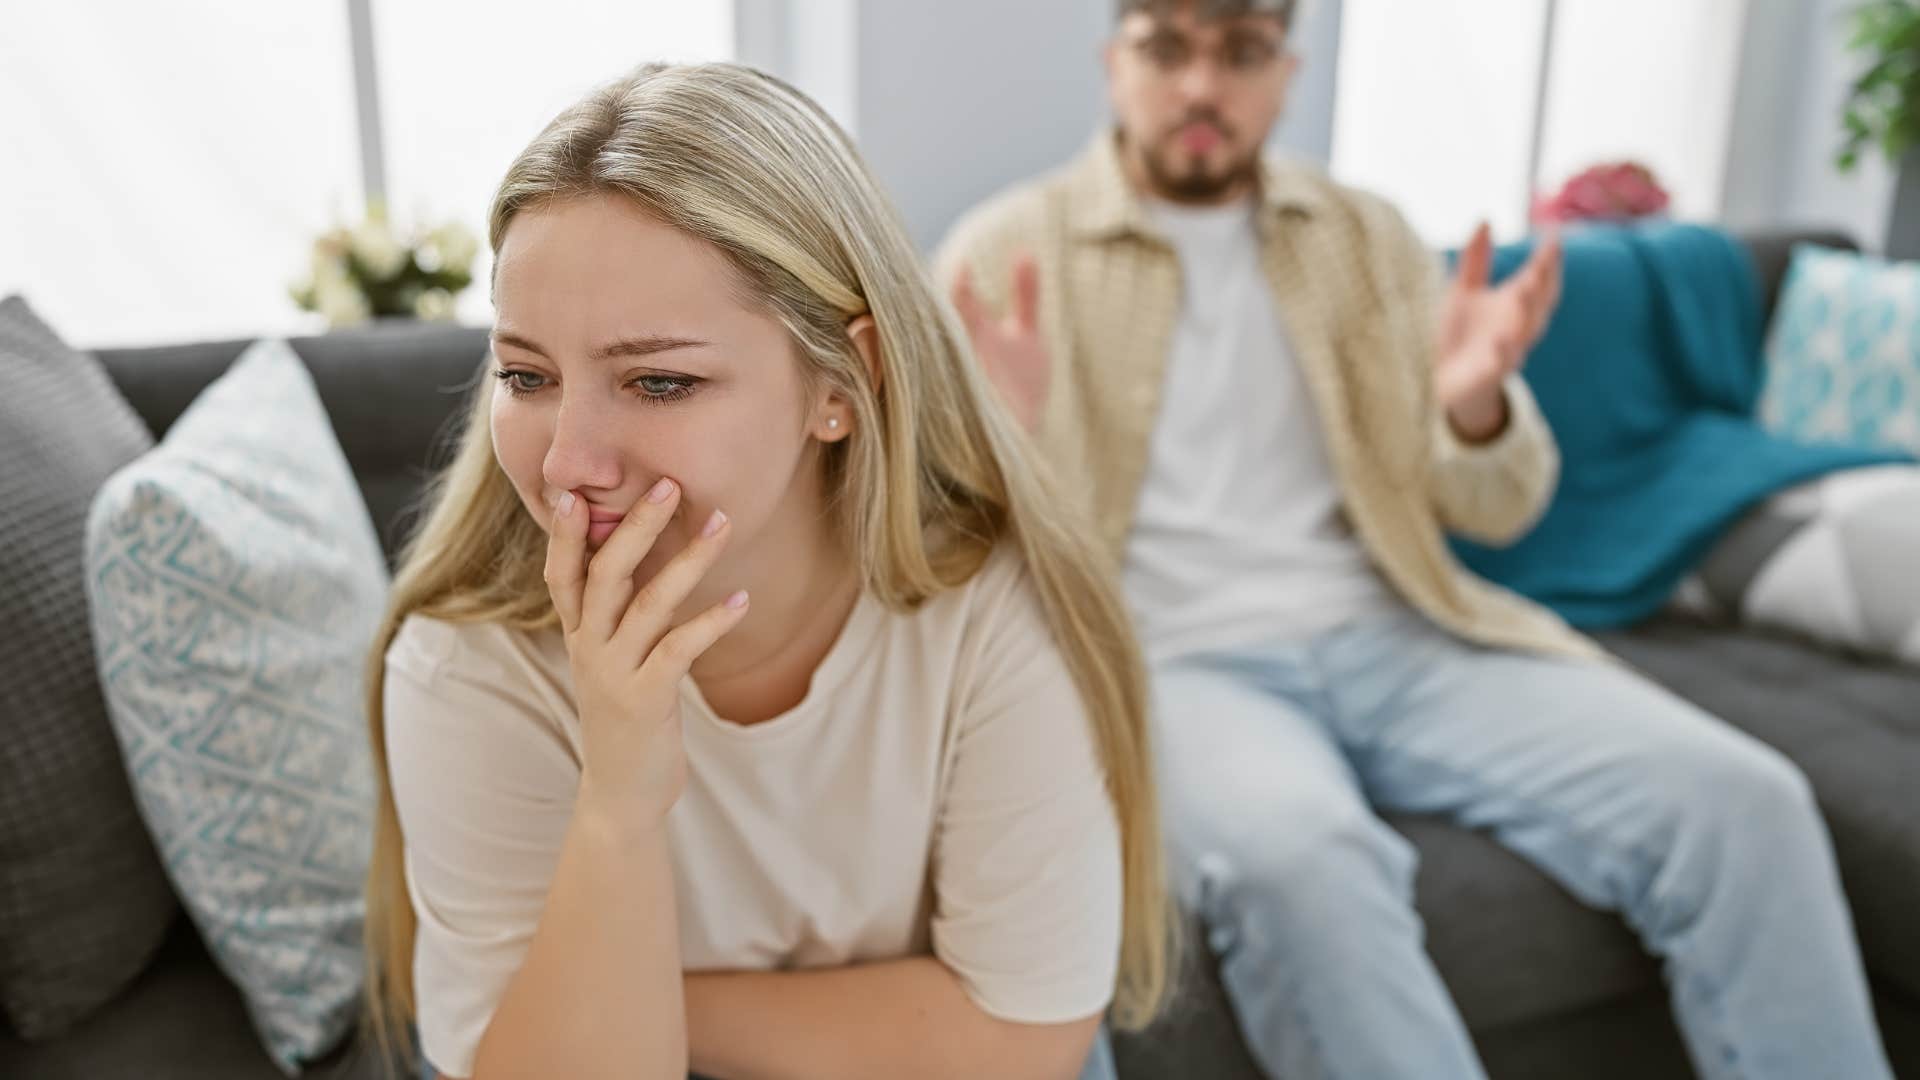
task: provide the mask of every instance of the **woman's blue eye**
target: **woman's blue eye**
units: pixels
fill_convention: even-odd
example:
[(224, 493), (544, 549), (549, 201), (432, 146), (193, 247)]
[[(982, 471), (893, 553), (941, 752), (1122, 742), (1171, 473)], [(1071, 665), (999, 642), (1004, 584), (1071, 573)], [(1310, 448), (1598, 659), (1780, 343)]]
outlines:
[(523, 396), (535, 392), (545, 384), (545, 377), (532, 372), (501, 369), (494, 372), (495, 377), (500, 380), (508, 391), (517, 396)]
[(697, 380), (682, 377), (662, 376), (640, 376), (630, 384), (638, 389), (642, 398), (653, 403), (663, 403), (678, 400), (690, 394)]
[[(692, 393), (694, 387), (700, 380), (678, 376), (639, 376), (628, 384), (643, 401), (652, 404), (668, 403), (682, 399)], [(533, 372), (500, 368), (493, 373), (509, 393), (517, 397), (529, 396), (545, 388), (549, 380), (546, 376)]]

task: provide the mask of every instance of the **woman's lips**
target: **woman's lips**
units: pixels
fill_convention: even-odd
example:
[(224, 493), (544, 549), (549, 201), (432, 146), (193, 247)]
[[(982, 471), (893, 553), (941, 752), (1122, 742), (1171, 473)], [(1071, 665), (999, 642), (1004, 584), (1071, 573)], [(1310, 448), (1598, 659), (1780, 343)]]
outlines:
[(610, 536), (624, 518), (625, 512), (607, 511), (590, 507), (589, 516), (589, 527), (587, 531), (587, 542), (594, 544), (601, 544)]

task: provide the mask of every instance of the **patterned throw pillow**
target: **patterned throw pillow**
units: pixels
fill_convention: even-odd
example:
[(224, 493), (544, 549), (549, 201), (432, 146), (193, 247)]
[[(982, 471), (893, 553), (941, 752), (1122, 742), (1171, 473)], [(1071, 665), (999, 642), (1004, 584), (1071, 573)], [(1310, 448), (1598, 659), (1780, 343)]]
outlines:
[(67, 347), (17, 296), (0, 300), (0, 435), (0, 546), (9, 564), (0, 584), (0, 772), (0, 1001), (15, 1032), (28, 1039), (53, 1038), (116, 996), (145, 968), (179, 911), (139, 815), (101, 695), (87, 613), (83, 552), (88, 505), (102, 481), (151, 447), (153, 438), (95, 359)]
[(1772, 432), (1804, 442), (1843, 442), (1920, 453), (1920, 263), (1895, 263), (1872, 257), (1802, 244), (1795, 249), (1766, 347), (1766, 378), (1759, 408), (1762, 423)]
[(361, 887), (370, 850), (372, 785), (364, 727), (363, 663), (384, 604), (386, 569), (367, 511), (306, 368), (285, 342), (257, 342), (178, 419), (158, 448), (115, 475), (101, 490), (88, 521), (86, 563), (101, 681), (140, 805), (177, 891), (217, 961), (243, 991), (251, 1017), (271, 1056), (288, 1071), (328, 1050), (352, 1025), (360, 982)]

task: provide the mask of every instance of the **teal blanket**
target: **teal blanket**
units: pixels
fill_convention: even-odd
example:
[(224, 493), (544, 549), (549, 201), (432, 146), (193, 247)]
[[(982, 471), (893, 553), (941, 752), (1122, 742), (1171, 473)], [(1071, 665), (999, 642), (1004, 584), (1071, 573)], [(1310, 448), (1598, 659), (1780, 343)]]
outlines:
[[(1604, 629), (1650, 616), (1742, 513), (1775, 492), (1833, 470), (1906, 458), (1857, 446), (1799, 444), (1770, 435), (1753, 417), (1762, 382), (1762, 306), (1757, 278), (1745, 249), (1733, 237), (1709, 227), (1666, 225), (1586, 228), (1568, 233), (1562, 303), (1523, 371), (1559, 441), (1564, 465), (1558, 490), (1541, 522), (1519, 542), (1500, 549), (1455, 538), (1454, 549), (1470, 569), (1551, 607), (1577, 626)], [(1495, 277), (1518, 268), (1529, 249), (1518, 245), (1496, 253)]]

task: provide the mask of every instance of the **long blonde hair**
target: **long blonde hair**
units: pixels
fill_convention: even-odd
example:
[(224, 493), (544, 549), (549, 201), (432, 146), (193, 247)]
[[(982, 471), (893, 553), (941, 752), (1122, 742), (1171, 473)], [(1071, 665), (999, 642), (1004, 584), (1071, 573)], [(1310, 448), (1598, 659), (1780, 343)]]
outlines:
[[(1166, 996), (1174, 941), (1164, 882), (1157, 802), (1150, 764), (1145, 669), (1104, 551), (1034, 470), (1030, 447), (977, 368), (963, 332), (937, 298), (918, 255), (850, 140), (816, 104), (777, 79), (737, 65), (647, 66), (590, 94), (560, 114), (513, 162), (492, 205), (489, 240), (496, 253), (516, 213), (560, 200), (603, 194), (625, 196), (657, 219), (714, 245), (730, 261), (748, 296), (782, 321), (809, 376), (839, 390), (853, 406), (856, 437), (829, 446), (823, 464), (830, 509), (869, 592), (892, 609), (905, 610), (972, 577), (1002, 539), (1017, 543), (1094, 728), (1123, 841), (1124, 923), (1113, 1019), (1123, 1029), (1145, 1026)], [(430, 489), (431, 510), (400, 560), (389, 607), (370, 655), (367, 708), (379, 793), (366, 926), (370, 1020), (386, 1045), (414, 1014), (412, 959), (416, 925), (403, 878), (402, 844), (386, 762), (382, 693), (385, 651), (409, 614), (540, 628), (556, 620), (542, 576), (546, 537), (495, 462), (486, 422), (495, 380), (481, 379), (456, 456)], [(848, 336), (847, 323), (865, 313), (873, 317), (881, 344), (879, 377), (874, 379)]]

